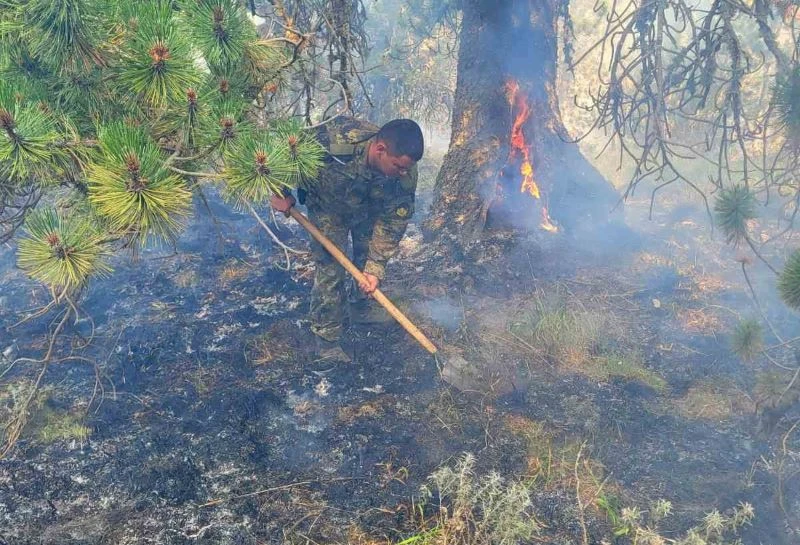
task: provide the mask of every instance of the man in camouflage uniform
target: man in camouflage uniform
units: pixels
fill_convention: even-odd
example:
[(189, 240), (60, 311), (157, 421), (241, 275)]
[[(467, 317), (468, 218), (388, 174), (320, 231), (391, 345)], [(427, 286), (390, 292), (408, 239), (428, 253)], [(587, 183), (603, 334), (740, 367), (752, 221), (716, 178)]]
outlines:
[[(338, 118), (321, 128), (317, 137), (328, 152), (325, 165), (317, 179), (306, 184), (298, 191), (301, 202), (307, 204), (310, 220), (343, 251), (347, 249), (348, 235), (352, 238), (354, 264), (363, 271), (367, 281), (359, 286), (363, 294), (352, 293), (354, 319), (369, 311), (365, 297), (375, 291), (384, 276), (386, 264), (395, 253), (413, 212), (417, 177), (416, 162), (423, 156), (424, 144), (422, 132), (415, 122), (405, 119), (394, 120), (380, 127), (352, 118)], [(346, 288), (349, 275), (319, 243), (312, 241), (312, 251), (316, 266), (310, 314), (320, 359), (343, 361), (351, 360), (339, 344), (348, 313)], [(294, 203), (294, 197), (272, 198), (272, 207), (286, 213)]]

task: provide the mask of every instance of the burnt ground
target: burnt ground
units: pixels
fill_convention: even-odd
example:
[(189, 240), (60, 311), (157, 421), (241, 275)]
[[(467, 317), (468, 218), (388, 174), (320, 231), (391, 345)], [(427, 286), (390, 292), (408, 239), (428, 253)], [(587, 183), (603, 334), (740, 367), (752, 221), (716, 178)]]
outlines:
[[(428, 474), (466, 451), (474, 453), (482, 470), (495, 469), (508, 478), (535, 475), (537, 516), (546, 526), (541, 538), (545, 543), (583, 543), (574, 479), (584, 477), (583, 489), (613, 491), (625, 504), (642, 506), (660, 497), (672, 501), (676, 512), (662, 528), (673, 539), (712, 509), (729, 510), (742, 500), (755, 505), (756, 519), (741, 534), (743, 543), (794, 544), (777, 501), (778, 462), (797, 463), (779, 452), (786, 419), (766, 431), (760, 429), (753, 392), (755, 370), (739, 362), (728, 349), (727, 333), (747, 301), (746, 293), (725, 275), (735, 268), (699, 221), (666, 216), (607, 252), (561, 235), (496, 238), (471, 268), (444, 269), (412, 230), (387, 289), (451, 355), (457, 352), (479, 368), (477, 382), (461, 381), (459, 390), (442, 380), (438, 364), (398, 328), (386, 325), (351, 329), (347, 337), (357, 363), (339, 367), (312, 362), (313, 339), (304, 320), (311, 275), (308, 260), (294, 260), (290, 271), (281, 270), (284, 260), (253, 220), (213, 203), (216, 223), (201, 206), (177, 250), (145, 250), (136, 263), (118, 256), (113, 276), (93, 282), (81, 304), (96, 326), (89, 346), (79, 353), (96, 363), (64, 362), (50, 366), (43, 404), (51, 413), (84, 415), (91, 437), (44, 440), (34, 421), (11, 455), (0, 463), (0, 542), (8, 545), (351, 543), (398, 541), (414, 532), (407, 507)], [(653, 381), (590, 375), (516, 344), (508, 326), (536, 293), (553, 292), (605, 316), (619, 350), (637, 348), (648, 371), (664, 378), (665, 387), (654, 387)], [(47, 302), (47, 293), (14, 270), (10, 249), (1, 249), (0, 350), (16, 344), (20, 356), (40, 356), (51, 315), (6, 331), (25, 310)], [(589, 497), (583, 517), (591, 543), (612, 542), (610, 523)], [(789, 479), (782, 487), (786, 511), (798, 513), (800, 486)], [(3, 378), (5, 385), (34, 376), (38, 368), (21, 364)], [(281, 237), (298, 247), (307, 245), (297, 227), (282, 222)], [(70, 339), (90, 338), (90, 320), (71, 326)], [(793, 320), (778, 310), (774, 320), (791, 328)], [(549, 454), (543, 471), (542, 445)]]

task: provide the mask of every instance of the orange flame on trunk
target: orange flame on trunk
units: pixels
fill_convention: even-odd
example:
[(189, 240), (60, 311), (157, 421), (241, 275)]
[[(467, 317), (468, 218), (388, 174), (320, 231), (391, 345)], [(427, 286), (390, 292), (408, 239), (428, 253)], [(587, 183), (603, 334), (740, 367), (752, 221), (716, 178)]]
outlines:
[[(531, 159), (531, 149), (526, 140), (523, 127), (530, 117), (532, 110), (524, 93), (520, 93), (520, 87), (518, 82), (510, 79), (505, 86), (506, 96), (512, 111), (516, 108), (517, 112), (513, 122), (510, 141), (511, 145), (510, 159), (521, 156), (520, 174), (522, 175), (522, 182), (520, 188), (521, 193), (527, 193), (537, 199), (541, 199), (541, 191), (534, 179), (534, 171)], [(558, 232), (558, 227), (554, 225), (549, 217), (546, 206), (542, 206), (542, 218), (541, 227), (550, 232)]]
[(530, 157), (530, 149), (526, 142), (523, 127), (531, 115), (531, 110), (524, 95), (519, 95), (519, 84), (512, 80), (506, 83), (506, 91), (510, 105), (517, 108), (518, 112), (513, 122), (511, 134), (511, 156), (512, 158), (520, 154), (522, 157), (522, 162), (520, 168), (520, 174), (524, 177), (520, 188), (522, 192), (527, 192), (534, 197), (538, 199), (542, 196), (538, 186), (534, 180), (534, 175), (533, 166)]

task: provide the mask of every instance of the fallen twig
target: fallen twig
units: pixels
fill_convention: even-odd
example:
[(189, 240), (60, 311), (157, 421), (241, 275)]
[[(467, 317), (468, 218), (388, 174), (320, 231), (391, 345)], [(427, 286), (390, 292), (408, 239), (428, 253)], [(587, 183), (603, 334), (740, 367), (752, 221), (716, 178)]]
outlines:
[(316, 484), (335, 482), (357, 480), (354, 478), (335, 478), (324, 481), (314, 480), (302, 481), (279, 486), (265, 489), (245, 494), (233, 496), (226, 498), (215, 499), (198, 506), (200, 508), (213, 506), (230, 501), (261, 495), (267, 493), (290, 489), (299, 486), (318, 483)]
[(580, 460), (585, 443), (581, 444), (581, 445), (577, 455), (573, 471), (576, 482), (575, 489), (576, 487), (576, 499), (578, 507), (579, 522), (581, 526), (582, 534), (582, 539), (583, 545), (589, 545), (588, 534), (585, 519), (585, 509), (581, 498), (580, 485), (581, 483), (578, 469)]

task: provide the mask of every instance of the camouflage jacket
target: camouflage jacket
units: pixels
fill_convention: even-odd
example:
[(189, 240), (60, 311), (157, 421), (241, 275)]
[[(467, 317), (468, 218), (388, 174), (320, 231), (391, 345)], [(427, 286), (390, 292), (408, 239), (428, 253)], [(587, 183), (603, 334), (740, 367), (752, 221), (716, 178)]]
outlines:
[(418, 174), (415, 166), (407, 175), (400, 178), (389, 178), (367, 166), (367, 151), (380, 127), (353, 118), (343, 117), (321, 127), (317, 135), (318, 140), (329, 152), (325, 165), (316, 179), (303, 184), (309, 209), (336, 217), (351, 228), (371, 226), (372, 230), (365, 271), (382, 279), (387, 261), (397, 253), (398, 246), (414, 211), (414, 201)]

